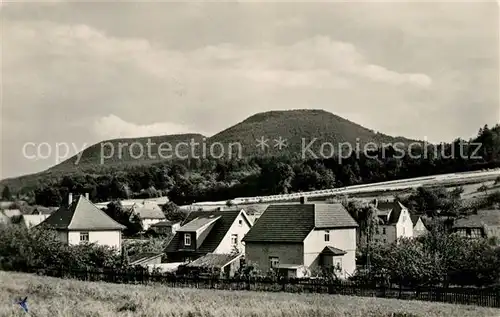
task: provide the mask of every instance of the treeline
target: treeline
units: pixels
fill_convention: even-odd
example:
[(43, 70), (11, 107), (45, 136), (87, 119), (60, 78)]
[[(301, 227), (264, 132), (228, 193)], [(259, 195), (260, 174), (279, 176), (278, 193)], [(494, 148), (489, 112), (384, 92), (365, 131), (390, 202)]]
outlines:
[(93, 201), (106, 201), (114, 199), (141, 198), (156, 197), (166, 195), (179, 206), (198, 201), (215, 201), (226, 200), (236, 197), (246, 197), (307, 191), (432, 175), (446, 173), (461, 172), (500, 167), (500, 124), (491, 129), (486, 126), (480, 130), (478, 136), (469, 142), (458, 139), (451, 144), (445, 144), (424, 149), (417, 147), (413, 148), (403, 156), (395, 148), (389, 147), (365, 153), (352, 153), (350, 157), (345, 158), (313, 159), (307, 160), (291, 155), (267, 157), (256, 157), (228, 160), (193, 159), (182, 161), (166, 161), (152, 165), (127, 167), (121, 170), (114, 167), (106, 170), (101, 165), (95, 169), (46, 181), (36, 188), (19, 190), (37, 204), (47, 206), (60, 206), (69, 192), (88, 192)]

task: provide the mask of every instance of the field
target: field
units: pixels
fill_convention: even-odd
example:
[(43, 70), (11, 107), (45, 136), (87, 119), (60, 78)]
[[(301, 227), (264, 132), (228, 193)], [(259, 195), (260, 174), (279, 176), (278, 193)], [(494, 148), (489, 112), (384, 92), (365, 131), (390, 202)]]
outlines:
[(27, 296), (30, 315), (40, 317), (85, 316), (163, 316), (182, 317), (211, 316), (224, 317), (249, 316), (256, 317), (273, 316), (290, 317), (327, 316), (331, 317), (342, 316), (376, 317), (459, 316), (500, 316), (500, 309), (410, 301), (326, 295), (322, 295), (250, 292), (198, 290), (194, 289), (168, 288), (160, 286), (145, 286), (82, 282), (73, 280), (65, 280), (18, 273), (0, 272), (0, 316), (22, 316), (26, 314), (14, 303), (17, 298)]

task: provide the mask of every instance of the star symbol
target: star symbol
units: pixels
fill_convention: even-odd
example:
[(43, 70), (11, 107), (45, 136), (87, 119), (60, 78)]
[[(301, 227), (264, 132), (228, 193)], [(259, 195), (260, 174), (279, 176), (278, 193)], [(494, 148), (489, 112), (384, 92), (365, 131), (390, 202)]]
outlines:
[(256, 147), (260, 147), (263, 152), (267, 147), (269, 147), (270, 146), (266, 143), (270, 140), (266, 139), (263, 135), (260, 139), (256, 139), (257, 142)]
[(279, 138), (274, 140), (276, 144), (275, 145), (274, 147), (278, 147), (279, 150), (282, 150), (283, 147), (287, 147), (286, 140), (287, 139), (284, 139), (280, 136)]

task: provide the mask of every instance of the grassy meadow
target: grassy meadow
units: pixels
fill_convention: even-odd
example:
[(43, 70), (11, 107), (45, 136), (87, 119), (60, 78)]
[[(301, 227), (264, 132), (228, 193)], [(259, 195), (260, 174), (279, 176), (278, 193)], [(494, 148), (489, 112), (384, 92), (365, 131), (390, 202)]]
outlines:
[(496, 309), (424, 302), (326, 295), (273, 293), (233, 291), (217, 291), (146, 286), (84, 282), (0, 271), (0, 316), (27, 316), (15, 302), (16, 298), (28, 296), (29, 316), (49, 317), (76, 316), (80, 317), (101, 316), (129, 316), (216, 317), (236, 317), (241, 316), (262, 317), (269, 316), (292, 317), (333, 317), (342, 316), (375, 317), (460, 316), (487, 316), (496, 317), (500, 316), (500, 309)]

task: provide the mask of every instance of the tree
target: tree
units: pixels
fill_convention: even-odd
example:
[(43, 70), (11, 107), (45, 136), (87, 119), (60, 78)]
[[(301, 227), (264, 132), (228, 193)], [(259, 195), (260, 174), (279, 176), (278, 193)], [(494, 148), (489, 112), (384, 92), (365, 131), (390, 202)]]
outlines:
[(128, 209), (124, 209), (120, 201), (112, 201), (103, 209), (106, 214), (119, 223), (125, 226), (126, 228), (124, 232), (125, 236), (132, 236), (138, 233), (143, 231), (142, 221), (136, 213), (134, 213), (132, 208)]
[(494, 184), (495, 185), (496, 185), (500, 184), (500, 176), (496, 178)]
[(188, 212), (179, 208), (175, 203), (172, 202), (168, 202), (162, 206), (162, 210), (167, 220), (175, 222), (180, 222), (186, 219)]
[(40, 205), (50, 207), (55, 206), (59, 206), (61, 205), (63, 201), (61, 193), (58, 189), (50, 185), (45, 187), (40, 188), (35, 191), (35, 201), (37, 205)]
[(12, 198), (12, 196), (9, 186), (5, 186), (2, 191), (2, 200), (6, 201), (10, 201)]

